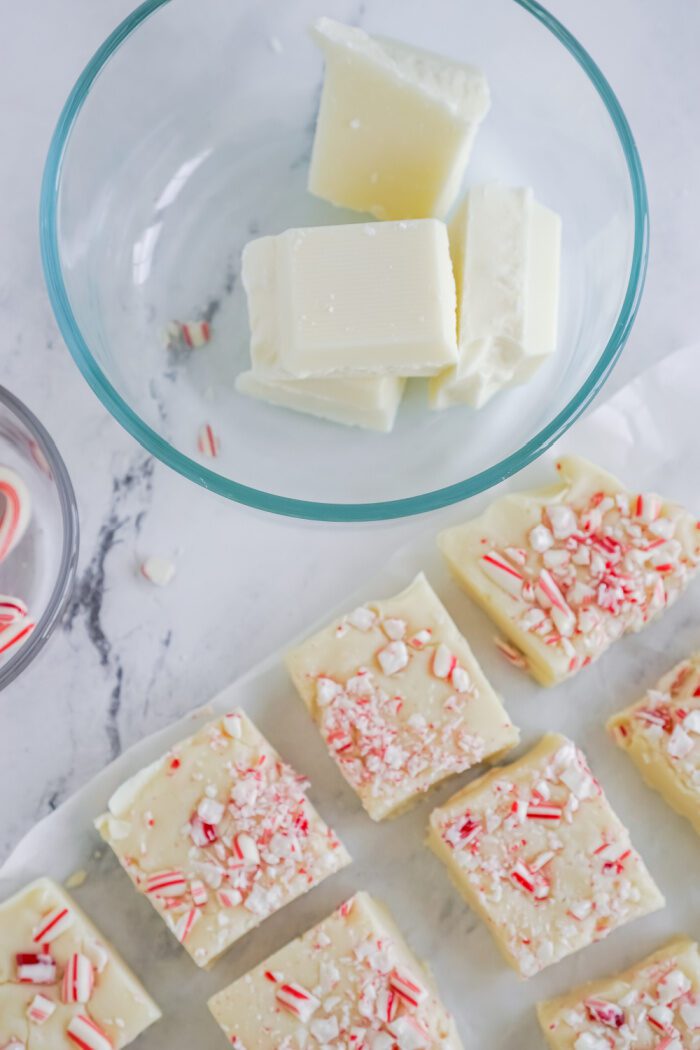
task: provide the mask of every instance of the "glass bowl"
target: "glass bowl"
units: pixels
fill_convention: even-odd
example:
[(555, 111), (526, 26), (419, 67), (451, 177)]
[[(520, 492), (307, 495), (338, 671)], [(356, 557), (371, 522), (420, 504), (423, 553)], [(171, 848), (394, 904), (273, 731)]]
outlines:
[(43, 647), (58, 624), (71, 596), (75, 579), (79, 542), (78, 512), (73, 487), (64, 463), (51, 437), (33, 413), (5, 388), (0, 385), (0, 466), (8, 467), (17, 472), (28, 488), (31, 500), (31, 518), (25, 534), (0, 564), (0, 593), (22, 598), (37, 626), (24, 642), (17, 644), (0, 657), (0, 690), (6, 687), (24, 671)]
[[(353, 430), (247, 399), (234, 391), (234, 377), (248, 366), (248, 325), (239, 272), (240, 250), (251, 237), (301, 225), (360, 220), (306, 193), (307, 167), (322, 74), (322, 60), (306, 31), (320, 9), (317, 0), (196, 0), (147, 0), (113, 32), (83, 72), (63, 109), (48, 155), (41, 198), (42, 253), (51, 301), (67, 345), (88, 382), (115, 418), (154, 455), (191, 480), (234, 500), (277, 513), (326, 520), (371, 520), (419, 513), (464, 499), (503, 480), (539, 455), (573, 422), (604, 384), (631, 330), (645, 278), (648, 235), (646, 193), (639, 157), (625, 115), (599, 68), (566, 29), (533, 0), (437, 0), (427, 8), (423, 0), (362, 4), (362, 26), (478, 65), (487, 73), (493, 105), (477, 137), (466, 185), (492, 180), (533, 186), (539, 199), (563, 216), (562, 296), (558, 351), (529, 384), (501, 393), (484, 409), (427, 410), (422, 389), (412, 384), (391, 436)], [(168, 351), (162, 336), (171, 320), (209, 320), (213, 338), (204, 349)], [(218, 459), (198, 453), (197, 433), (210, 424), (221, 444)], [(352, 19), (353, 4), (325, 0), (323, 12), (343, 20)]]

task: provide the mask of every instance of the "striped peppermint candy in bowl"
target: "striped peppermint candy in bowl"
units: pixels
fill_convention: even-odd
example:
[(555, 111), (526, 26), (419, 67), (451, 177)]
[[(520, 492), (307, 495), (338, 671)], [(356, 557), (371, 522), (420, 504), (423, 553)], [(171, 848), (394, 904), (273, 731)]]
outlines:
[(42, 424), (13, 394), (0, 385), (0, 690), (12, 683), (32, 661), (58, 624), (72, 592), (78, 551), (78, 521), (75, 497), (66, 468), (52, 439)]

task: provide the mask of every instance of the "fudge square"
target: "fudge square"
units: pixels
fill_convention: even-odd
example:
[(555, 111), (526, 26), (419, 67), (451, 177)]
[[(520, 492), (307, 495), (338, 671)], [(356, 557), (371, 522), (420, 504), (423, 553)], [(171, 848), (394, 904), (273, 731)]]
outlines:
[(41, 878), (0, 905), (0, 1046), (5, 1050), (115, 1050), (128, 1045), (161, 1016), (159, 1009), (115, 951), (67, 893), (48, 878)]
[(462, 1046), (453, 1020), (441, 1002), (432, 979), (415, 958), (388, 912), (368, 894), (360, 891), (333, 914), (210, 1000), (210, 1010), (235, 1050), (292, 1050), (297, 1047), (345, 1047), (372, 1050), (421, 1050), (428, 1049), (456, 1050)]
[(697, 944), (685, 938), (677, 938), (658, 951), (616, 977), (589, 983), (565, 995), (538, 1005), (538, 1016), (549, 1045), (554, 1050), (698, 1050), (700, 1046), (700, 955)]
[(481, 670), (471, 650), (422, 573), (405, 591), (390, 599), (369, 603), (340, 618), (287, 655), (287, 664), (296, 687), (316, 722), (333, 758), (373, 819), (382, 820), (408, 807), (423, 792), (450, 774), (461, 772), (486, 759), (499, 756), (517, 744), (519, 734)]
[(547, 734), (532, 751), (511, 765), (497, 768), (470, 784), (431, 814), (428, 844), (445, 865), (466, 902), (485, 920), (506, 959), (524, 977), (530, 977), (549, 965), (603, 937), (621, 924), (662, 907), (665, 901), (631, 843), (628, 832), (616, 816), (581, 753), (572, 742), (559, 734)]
[(700, 835), (700, 651), (668, 672), (644, 698), (614, 716), (608, 723), (608, 728), (618, 746), (626, 752), (638, 768), (647, 784), (657, 791), (672, 808), (690, 821), (696, 832)]
[(638, 630), (672, 603), (687, 587), (700, 562), (700, 532), (695, 518), (681, 507), (653, 494), (631, 493), (614, 477), (580, 457), (562, 457), (558, 462), (559, 484), (539, 491), (508, 495), (496, 501), (481, 517), (441, 533), (438, 544), (457, 579), (522, 653), (532, 675), (544, 686), (558, 683), (598, 657), (623, 634)]
[(209, 967), (232, 943), (273, 913), (349, 863), (349, 855), (306, 798), (307, 782), (281, 761), (280, 757), (242, 711), (237, 710), (210, 723), (122, 786), (109, 801), (109, 812), (97, 820), (97, 826), (140, 892), (146, 896), (199, 966)]

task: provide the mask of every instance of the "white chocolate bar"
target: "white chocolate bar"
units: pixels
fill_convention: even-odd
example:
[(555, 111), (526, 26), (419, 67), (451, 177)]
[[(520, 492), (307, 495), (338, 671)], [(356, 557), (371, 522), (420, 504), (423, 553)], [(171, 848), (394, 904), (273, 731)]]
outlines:
[(506, 960), (523, 977), (529, 977), (566, 956), (602, 938), (621, 925), (662, 907), (665, 901), (580, 752), (571, 741), (557, 734), (547, 734), (532, 751), (511, 765), (497, 768), (470, 784), (430, 816), (429, 846), (444, 863), (461, 894), (488, 926)]
[(697, 944), (684, 937), (680, 937), (618, 976), (589, 983), (562, 996), (538, 1005), (538, 1016), (549, 1046), (554, 1050), (700, 1050), (700, 955)]
[(449, 231), (457, 294), (459, 362), (430, 381), (430, 405), (438, 409), (461, 403), (479, 408), (504, 387), (526, 382), (556, 349), (559, 288), (561, 221), (557, 215), (534, 200), (532, 190), (491, 184), (471, 189), (450, 224)]
[(446, 227), (435, 219), (402, 222), (357, 224), (291, 229), (275, 237), (263, 237), (249, 243), (243, 251), (242, 278), (247, 297), (251, 331), (251, 356), (256, 374), (263, 379), (281, 380), (327, 377), (344, 378), (350, 377), (434, 375), (457, 360), (456, 329), (456, 296)]
[(109, 812), (97, 821), (98, 830), (114, 851), (135, 885), (149, 900), (198, 965), (208, 967), (241, 936), (275, 912), (350, 862), (349, 854), (306, 799), (306, 782), (288, 767), (242, 711), (236, 711), (209, 724), (122, 786), (109, 802)]
[(544, 686), (558, 683), (599, 657), (623, 634), (638, 631), (679, 597), (697, 571), (700, 558), (700, 533), (695, 518), (680, 506), (655, 495), (631, 493), (616, 478), (580, 457), (564, 456), (556, 463), (561, 481), (551, 488), (505, 496), (493, 503), (481, 517), (441, 533), (437, 542), (451, 569), (468, 594), (477, 601), (523, 655), (531, 674)]
[(482, 73), (474, 68), (392, 40), (369, 36), (364, 30), (321, 17), (311, 31), (327, 62), (309, 174), (309, 191), (338, 205), (369, 213), (382, 220), (444, 216), (457, 198), (478, 127), (490, 107), (489, 87)]
[(287, 655), (287, 665), (296, 687), (319, 728), (331, 754), (371, 817), (377, 821), (396, 814), (411, 805), (420, 794), (450, 775), (499, 756), (518, 744), (518, 733), (466, 643), (422, 573), (405, 591), (390, 599), (370, 603), (339, 619)]
[(417, 961), (388, 912), (367, 894), (360, 892), (340, 907), (336, 912), (210, 1000), (209, 1007), (234, 1050), (278, 1050), (300, 1046), (310, 1049), (337, 1047), (364, 1047), (374, 1050), (459, 1050), (461, 1044), (453, 1020), (443, 1005), (431, 977)]
[(90, 1050), (118, 1050), (128, 1045), (161, 1016), (159, 1009), (117, 953), (67, 893), (51, 880), (43, 877), (0, 905), (0, 1047), (11, 1047), (15, 1050)]
[(663, 676), (654, 689), (648, 691), (644, 698), (609, 719), (608, 728), (618, 746), (626, 752), (638, 768), (647, 784), (659, 793), (672, 808), (690, 821), (696, 832), (700, 835), (700, 653), (696, 653)]
[(396, 376), (339, 379), (331, 378), (292, 380), (268, 379), (258, 375), (253, 370), (239, 374), (236, 380), (236, 388), (240, 393), (278, 406), (313, 415), (333, 422), (385, 432), (392, 430), (406, 381)]

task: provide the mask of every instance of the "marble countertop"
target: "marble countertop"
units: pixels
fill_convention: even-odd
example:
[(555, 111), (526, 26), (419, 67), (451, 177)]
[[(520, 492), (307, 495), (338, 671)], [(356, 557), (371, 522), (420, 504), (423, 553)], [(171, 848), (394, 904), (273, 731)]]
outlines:
[[(0, 67), (0, 126), (4, 148), (0, 165), (0, 381), (28, 403), (54, 436), (71, 472), (80, 505), (82, 544), (77, 592), (64, 625), (35, 664), (0, 697), (0, 862), (35, 821), (57, 805), (131, 743), (177, 719), (299, 631), (379, 566), (402, 542), (439, 522), (439, 516), (363, 526), (316, 525), (264, 516), (200, 490), (150, 459), (102, 408), (75, 368), (58, 334), (43, 284), (38, 247), (37, 216), (40, 178), (49, 138), (62, 103), (85, 62), (105, 36), (133, 5), (129, 0), (66, 0), (43, 6), (41, 17), (30, 3), (7, 6), (1, 20), (5, 38), (12, 41)], [(700, 34), (700, 7), (692, 0), (678, 0), (663, 11), (656, 0), (550, 1), (549, 7), (562, 18), (602, 67), (626, 110), (643, 159), (651, 203), (652, 243), (649, 276), (636, 327), (606, 391), (611, 392), (673, 349), (696, 340), (700, 321), (700, 255), (698, 251), (700, 163), (700, 77), (695, 44)], [(166, 590), (154, 589), (137, 576), (138, 561), (152, 553), (175, 558), (178, 576)]]

